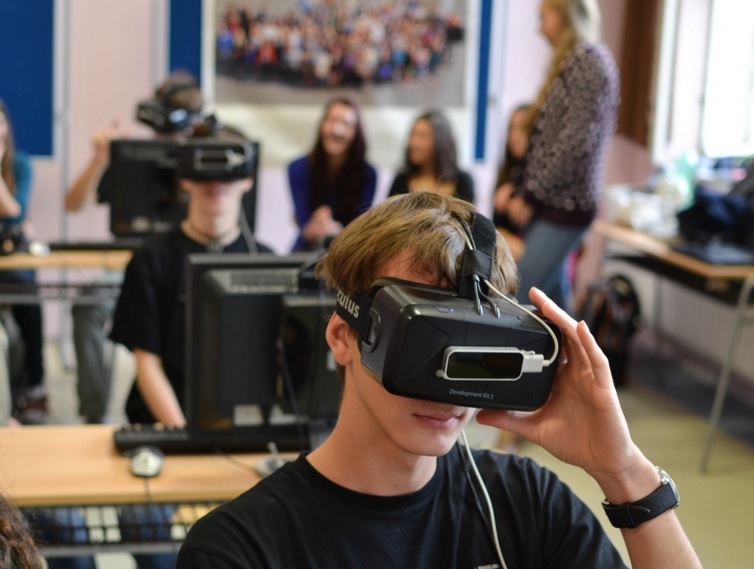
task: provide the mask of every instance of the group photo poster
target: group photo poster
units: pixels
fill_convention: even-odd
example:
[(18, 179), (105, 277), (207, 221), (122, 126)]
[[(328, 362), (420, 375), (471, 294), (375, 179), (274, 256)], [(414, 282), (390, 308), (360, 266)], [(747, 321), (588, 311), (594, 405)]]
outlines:
[(202, 67), (203, 89), (219, 118), (242, 129), (249, 136), (262, 144), (262, 164), (276, 169), (311, 149), (326, 102), (337, 97), (348, 97), (360, 106), (370, 160), (380, 168), (394, 169), (400, 166), (412, 121), (422, 112), (440, 108), (452, 122), (461, 157), (470, 155), (473, 104), (475, 100), (477, 47), (474, 42), (478, 0), (418, 0), (391, 2), (378, 0), (228, 0), (205, 0)]

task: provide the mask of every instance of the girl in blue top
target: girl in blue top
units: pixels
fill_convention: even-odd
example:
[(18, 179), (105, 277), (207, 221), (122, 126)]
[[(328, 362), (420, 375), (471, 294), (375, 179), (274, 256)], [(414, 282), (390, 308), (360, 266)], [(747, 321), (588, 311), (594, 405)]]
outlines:
[[(4, 237), (2, 244), (4, 255), (13, 251), (14, 243), (21, 243), (31, 190), (32, 172), (30, 158), (24, 153), (16, 152), (12, 127), (6, 105), (0, 99), (0, 232)], [(45, 423), (47, 418), (47, 398), (43, 380), (44, 373), (42, 355), (42, 319), (40, 305), (17, 305), (12, 307), (13, 315), (18, 325), (26, 346), (25, 363), (26, 378), (22, 385), (12, 385), (14, 396), (14, 408), (17, 419), (23, 423)], [(12, 271), (0, 271), (0, 282), (11, 283), (33, 283), (35, 279), (35, 272), (30, 270), (16, 270)], [(16, 239), (10, 240), (10, 235), (16, 235)]]
[(345, 98), (336, 98), (329, 102), (319, 127), (317, 140), (313, 149), (308, 155), (295, 160), (288, 165), (289, 184), (294, 204), (296, 222), (301, 232), (292, 250), (304, 250), (316, 248), (328, 238), (336, 234), (357, 216), (371, 207), (376, 187), (376, 171), (366, 160), (366, 143), (358, 109), (353, 102)]

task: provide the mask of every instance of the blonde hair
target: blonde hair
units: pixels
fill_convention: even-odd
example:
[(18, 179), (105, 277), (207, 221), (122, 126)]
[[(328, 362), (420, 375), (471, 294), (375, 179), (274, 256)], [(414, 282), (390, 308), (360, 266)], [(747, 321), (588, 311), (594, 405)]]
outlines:
[[(416, 192), (389, 198), (352, 221), (334, 240), (318, 268), (329, 286), (338, 288), (350, 296), (357, 292), (367, 292), (375, 280), (383, 276), (383, 272), (390, 262), (399, 258), (407, 260), (416, 272), (422, 274), (433, 284), (454, 289), (458, 287), (458, 277), (463, 254), (467, 248), (465, 233), (456, 215), (460, 216), (471, 226), (473, 206), (458, 198), (427, 192)], [(496, 238), (493, 268), (490, 282), (499, 290), (506, 293), (514, 293), (518, 285), (518, 271), (510, 251), (503, 237), (497, 233)]]
[(534, 103), (530, 109), (526, 124), (527, 132), (531, 134), (532, 126), (547, 95), (552, 85), (563, 69), (568, 58), (574, 49), (579, 43), (586, 42), (594, 43), (600, 40), (601, 18), (597, 0), (544, 0), (545, 4), (558, 13), (562, 22), (563, 27), (555, 45), (553, 54), (546, 77)]

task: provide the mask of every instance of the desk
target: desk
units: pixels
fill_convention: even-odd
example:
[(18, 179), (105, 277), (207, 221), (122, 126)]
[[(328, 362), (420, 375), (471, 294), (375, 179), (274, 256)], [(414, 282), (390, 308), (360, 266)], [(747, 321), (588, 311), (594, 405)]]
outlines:
[(668, 244), (658, 239), (638, 231), (597, 219), (591, 227), (595, 234), (622, 244), (650, 260), (650, 264), (635, 263), (650, 269), (657, 269), (660, 274), (677, 279), (687, 277), (685, 284), (692, 286), (701, 292), (735, 305), (734, 323), (726, 356), (722, 364), (716, 387), (715, 397), (709, 420), (708, 430), (700, 468), (703, 473), (707, 470), (712, 449), (729, 384), (736, 349), (743, 329), (747, 324), (754, 323), (754, 307), (750, 304), (752, 292), (754, 288), (754, 265), (734, 266), (711, 265), (705, 262), (672, 250)]
[(95, 251), (54, 251), (45, 256), (37, 256), (26, 253), (18, 253), (0, 257), (0, 270), (46, 269), (50, 268), (57, 269), (80, 268), (111, 269), (124, 269), (132, 256), (132, 251), (124, 250), (97, 250)]
[[(4, 495), (19, 507), (62, 506), (88, 506), (128, 504), (146, 504), (150, 502), (185, 504), (229, 501), (261, 480), (253, 470), (254, 463), (264, 455), (249, 454), (228, 456), (222, 455), (166, 455), (162, 474), (148, 481), (149, 498), (146, 494), (145, 479), (132, 476), (129, 471), (129, 458), (119, 455), (113, 444), (113, 432), (117, 427), (110, 425), (80, 425), (76, 426), (26, 426), (19, 428), (0, 428), (0, 488)], [(104, 543), (88, 548), (89, 552), (118, 549), (140, 550), (117, 544)], [(58, 556), (68, 551), (62, 547), (55, 552)], [(175, 541), (170, 546), (176, 548)]]
[[(49, 300), (60, 300), (69, 301), (75, 304), (93, 304), (108, 303), (117, 299), (120, 291), (120, 284), (105, 283), (81, 284), (66, 282), (37, 284), (25, 283), (0, 283), (0, 301), (9, 304), (37, 304)], [(0, 270), (77, 269), (90, 269), (123, 270), (131, 259), (132, 251), (124, 250), (94, 250), (92, 251), (54, 251), (45, 256), (38, 256), (27, 253), (18, 253), (6, 256), (0, 256)]]

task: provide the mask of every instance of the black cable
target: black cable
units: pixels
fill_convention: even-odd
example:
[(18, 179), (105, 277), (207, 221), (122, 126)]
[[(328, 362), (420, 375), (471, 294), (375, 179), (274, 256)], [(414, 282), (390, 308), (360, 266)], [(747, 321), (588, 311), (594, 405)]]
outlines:
[(246, 217), (246, 213), (242, 207), (239, 212), (239, 222), (240, 228), (248, 249), (250, 253), (261, 253), (259, 246), (250, 228), (248, 221)]
[(221, 456), (227, 460), (231, 464), (245, 471), (250, 472), (255, 472), (253, 466), (250, 466), (235, 458), (230, 454), (218, 447), (212, 447), (211, 450), (212, 452)]
[(302, 450), (309, 448), (308, 438), (302, 421), (302, 417), (299, 412), (298, 405), (291, 375), (287, 364), (286, 357), (285, 342), (279, 337), (278, 342), (280, 366), (285, 390), (288, 394), (288, 398), (292, 413), (294, 417), (297, 430), (301, 440), (301, 446)]

